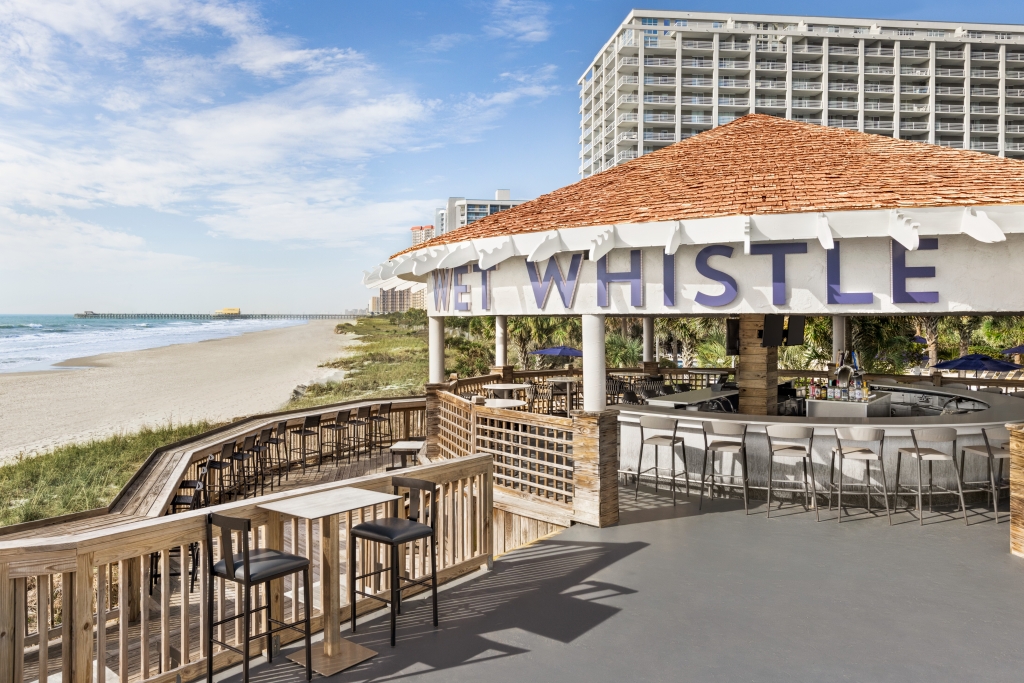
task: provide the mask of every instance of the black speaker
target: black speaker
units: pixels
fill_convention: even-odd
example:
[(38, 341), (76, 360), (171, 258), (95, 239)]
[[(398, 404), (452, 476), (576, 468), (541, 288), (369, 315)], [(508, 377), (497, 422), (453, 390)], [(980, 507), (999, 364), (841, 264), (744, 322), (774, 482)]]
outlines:
[(785, 336), (785, 346), (800, 346), (804, 344), (805, 316), (794, 316), (790, 315), (788, 321), (788, 327)]
[(739, 354), (739, 319), (729, 318), (726, 321), (726, 355), (734, 356)]
[(783, 345), (784, 323), (784, 315), (771, 314), (764, 317), (764, 326), (761, 347), (777, 347)]

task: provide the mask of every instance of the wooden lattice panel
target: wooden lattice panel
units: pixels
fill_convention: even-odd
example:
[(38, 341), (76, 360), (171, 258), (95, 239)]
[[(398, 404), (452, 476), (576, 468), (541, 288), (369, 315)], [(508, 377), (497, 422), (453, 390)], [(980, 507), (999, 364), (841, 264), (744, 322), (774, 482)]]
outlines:
[(461, 457), (472, 453), (472, 407), (469, 401), (445, 392), (438, 392), (440, 417), (439, 424), (438, 439), (440, 458), (447, 459)]
[(571, 423), (565, 418), (542, 418), (544, 422), (535, 421), (541, 416), (523, 414), (528, 419), (521, 421), (480, 411), (476, 413), (475, 451), (490, 453), (494, 458), (494, 487), (503, 487), (519, 494), (565, 505), (571, 507), (575, 491), (574, 479), (573, 438)]

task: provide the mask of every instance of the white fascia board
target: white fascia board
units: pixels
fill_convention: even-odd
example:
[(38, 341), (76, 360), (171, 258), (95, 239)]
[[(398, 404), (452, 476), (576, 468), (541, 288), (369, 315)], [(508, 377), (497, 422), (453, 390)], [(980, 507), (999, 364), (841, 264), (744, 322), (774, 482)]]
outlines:
[(741, 242), (745, 244), (770, 241), (822, 240), (822, 220), (834, 239), (845, 239), (889, 236), (894, 213), (908, 230), (912, 227), (919, 237), (966, 234), (982, 242), (1002, 241), (999, 234), (1024, 233), (1024, 205), (991, 205), (968, 207), (962, 206), (757, 215), (741, 215), (689, 220), (590, 226), (467, 240), (463, 242), (426, 248), (397, 257), (365, 273), (364, 285), (378, 288), (381, 281), (394, 277), (424, 283), (427, 272), (440, 267), (451, 268), (475, 262), (482, 268), (489, 268), (515, 256), (525, 256), (533, 260), (543, 260), (557, 253), (589, 251), (595, 259), (615, 248), (639, 248), (660, 247), (671, 253), (681, 245), (732, 243)]

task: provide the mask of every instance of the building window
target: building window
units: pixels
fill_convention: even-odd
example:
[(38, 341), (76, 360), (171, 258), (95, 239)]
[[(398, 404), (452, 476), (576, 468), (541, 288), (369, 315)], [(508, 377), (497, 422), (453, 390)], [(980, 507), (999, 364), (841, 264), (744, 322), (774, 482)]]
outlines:
[(934, 37), (941, 38), (945, 37), (945, 30), (931, 29), (927, 31), (927, 37)]
[(840, 32), (840, 27), (836, 26), (828, 26), (826, 32), (830, 34), (839, 34)]
[(1012, 39), (1012, 35), (1008, 33), (996, 33), (994, 35), (995, 39), (1000, 40), (1008, 40)]
[(658, 37), (646, 36), (644, 38), (644, 47), (658, 47)]
[(658, 19), (654, 18), (642, 18), (642, 25), (653, 26), (658, 26)]
[(685, 27), (689, 24), (687, 24), (687, 20), (675, 20), (674, 25), (678, 27)]
[(897, 36), (914, 36), (917, 32), (913, 29), (901, 28), (896, 31)]
[(644, 33), (648, 35), (658, 35), (658, 30), (654, 29), (655, 30), (648, 29), (644, 29)]
[(712, 28), (715, 29), (721, 29), (723, 26), (723, 22), (717, 21), (713, 22), (712, 23)]
[(983, 38), (983, 33), (976, 31), (967, 31), (966, 36), (971, 39), (979, 39)]

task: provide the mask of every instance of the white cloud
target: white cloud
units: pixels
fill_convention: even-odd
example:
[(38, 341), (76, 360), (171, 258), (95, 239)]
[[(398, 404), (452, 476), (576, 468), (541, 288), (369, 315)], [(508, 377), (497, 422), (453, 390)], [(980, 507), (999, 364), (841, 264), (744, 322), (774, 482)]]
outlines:
[(554, 83), (557, 67), (553, 65), (545, 65), (531, 72), (507, 72), (500, 75), (500, 79), (508, 83), (509, 87), (495, 92), (480, 95), (473, 93), (462, 96), (455, 106), (455, 125), (451, 134), (459, 140), (467, 141), (476, 139), (483, 130), (493, 126), (496, 121), (507, 113), (508, 109), (521, 100), (526, 99), (541, 100), (557, 92), (559, 87)]
[(498, 0), (493, 4), (491, 21), (485, 28), (488, 34), (494, 37), (508, 38), (527, 43), (543, 42), (550, 37), (550, 28), (547, 16), (551, 7), (545, 3), (534, 0)]
[(422, 49), (423, 51), (436, 53), (445, 52), (452, 49), (462, 43), (472, 39), (471, 35), (459, 33), (449, 33), (445, 34), (437, 34), (431, 37)]

